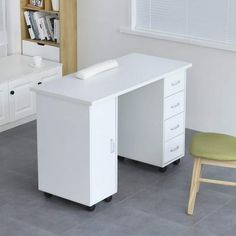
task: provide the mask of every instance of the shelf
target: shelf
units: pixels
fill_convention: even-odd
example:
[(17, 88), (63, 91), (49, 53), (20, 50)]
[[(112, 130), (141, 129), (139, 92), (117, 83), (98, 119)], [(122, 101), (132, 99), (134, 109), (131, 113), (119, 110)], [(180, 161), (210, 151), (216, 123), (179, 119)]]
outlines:
[[(59, 4), (60, 8), (59, 11), (53, 11), (52, 4), (52, 0), (43, 0), (43, 7), (38, 7), (30, 4), (31, 0), (16, 0), (20, 2), (20, 8), (21, 30), (21, 41), (23, 45), (29, 45), (29, 51), (27, 47), (22, 47), (22, 55), (27, 51), (27, 55), (34, 56), (36, 54), (40, 56), (42, 54), (47, 60), (52, 55), (44, 55), (44, 51), (51, 50), (56, 53), (55, 59), (63, 64), (63, 75), (71, 74), (77, 71), (77, 21), (77, 0), (59, 0)], [(59, 31), (59, 35), (60, 41), (59, 43), (49, 40), (36, 40), (31, 39), (28, 27), (26, 22), (25, 15), (25, 11), (40, 12), (45, 13), (45, 15), (56, 14), (58, 19), (60, 20)], [(44, 47), (39, 47), (39, 45), (46, 46)], [(35, 27), (38, 28), (38, 25)]]
[(36, 11), (37, 11), (49, 13), (54, 14), (59, 14), (60, 12), (59, 11), (47, 10), (46, 10), (42, 8), (32, 6), (28, 5), (22, 8), (25, 10)]
[(60, 47), (60, 44), (56, 42), (43, 40), (34, 40), (30, 39), (26, 38), (28, 39), (23, 39), (23, 40), (36, 43), (41, 44), (48, 45), (56, 47)]

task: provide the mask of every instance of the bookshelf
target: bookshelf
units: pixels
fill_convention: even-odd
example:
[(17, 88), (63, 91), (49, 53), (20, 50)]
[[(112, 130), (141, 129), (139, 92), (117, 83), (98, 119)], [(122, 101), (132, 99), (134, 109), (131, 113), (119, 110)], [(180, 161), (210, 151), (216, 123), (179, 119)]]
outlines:
[[(63, 64), (63, 74), (66, 75), (77, 71), (77, 0), (59, 0), (59, 11), (53, 11), (51, 0), (43, 0), (43, 7), (36, 7), (31, 5), (29, 0), (20, 0), (21, 33), (22, 49), (22, 54), (33, 56), (37, 55), (41, 56), (45, 59), (57, 61)], [(24, 13), (25, 11), (36, 12), (42, 12), (49, 15), (52, 14), (57, 15), (59, 22), (59, 42), (50, 40), (31, 39), (28, 28), (26, 22)]]

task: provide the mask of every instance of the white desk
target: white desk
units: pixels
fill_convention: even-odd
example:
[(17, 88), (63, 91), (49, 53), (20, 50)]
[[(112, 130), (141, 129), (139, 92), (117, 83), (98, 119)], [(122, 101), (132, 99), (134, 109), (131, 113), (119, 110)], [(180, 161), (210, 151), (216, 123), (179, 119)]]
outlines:
[[(39, 190), (55, 195), (92, 207), (97, 203), (111, 196), (117, 192), (117, 166), (118, 144), (118, 129), (119, 131), (119, 155), (163, 167), (181, 158), (184, 154), (185, 100), (185, 82), (186, 70), (191, 67), (190, 63), (165, 59), (156, 57), (138, 54), (132, 54), (118, 59), (120, 67), (111, 71), (106, 72), (84, 81), (76, 79), (74, 75), (70, 75), (61, 80), (53, 81), (34, 89), (37, 94), (37, 108), (38, 118), (37, 122), (38, 136), (38, 154)], [(118, 96), (119, 98), (119, 116), (118, 113)]]

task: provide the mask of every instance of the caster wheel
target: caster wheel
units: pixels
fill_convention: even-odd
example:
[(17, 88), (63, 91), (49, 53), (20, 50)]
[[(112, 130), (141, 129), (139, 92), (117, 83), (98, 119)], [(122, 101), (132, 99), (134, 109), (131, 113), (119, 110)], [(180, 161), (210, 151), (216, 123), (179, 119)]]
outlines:
[(49, 193), (44, 192), (44, 196), (47, 198), (51, 198), (53, 195)]
[(118, 157), (119, 162), (120, 161), (124, 161), (125, 159), (125, 157), (119, 156)]
[(159, 170), (161, 173), (165, 173), (167, 170), (167, 166), (165, 167), (160, 167)]
[(87, 210), (91, 212), (93, 212), (95, 210), (96, 206), (97, 205), (92, 205), (94, 206), (89, 206), (91, 207), (87, 206)]
[(180, 163), (180, 159), (177, 160), (172, 163), (175, 165), (179, 165)]
[(108, 203), (112, 201), (112, 196), (109, 197), (104, 200), (104, 201)]

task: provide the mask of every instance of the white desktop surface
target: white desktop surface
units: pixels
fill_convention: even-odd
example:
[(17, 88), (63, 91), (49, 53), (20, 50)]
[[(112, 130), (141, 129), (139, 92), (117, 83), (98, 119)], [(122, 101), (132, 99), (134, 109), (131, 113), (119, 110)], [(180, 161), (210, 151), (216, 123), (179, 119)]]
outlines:
[(18, 54), (13, 55), (0, 58), (0, 70), (1, 74), (0, 75), (0, 82), (12, 81), (19, 78), (24, 77), (27, 75), (34, 75), (38, 73), (45, 72), (45, 70), (55, 69), (55, 65), (58, 65), (58, 63), (43, 60), (42, 65), (42, 67), (38, 68), (36, 68), (30, 65), (33, 63), (33, 58), (31, 57)]
[(67, 76), (60, 80), (50, 82), (39, 87), (32, 89), (39, 94), (44, 94), (50, 96), (60, 97), (72, 101), (91, 105), (102, 100), (118, 96), (139, 88), (162, 79), (168, 75), (177, 71), (189, 68), (192, 66), (190, 63), (178, 61), (146, 55), (134, 53), (117, 59), (119, 64), (118, 68), (99, 74), (86, 80), (75, 79), (75, 74)]

